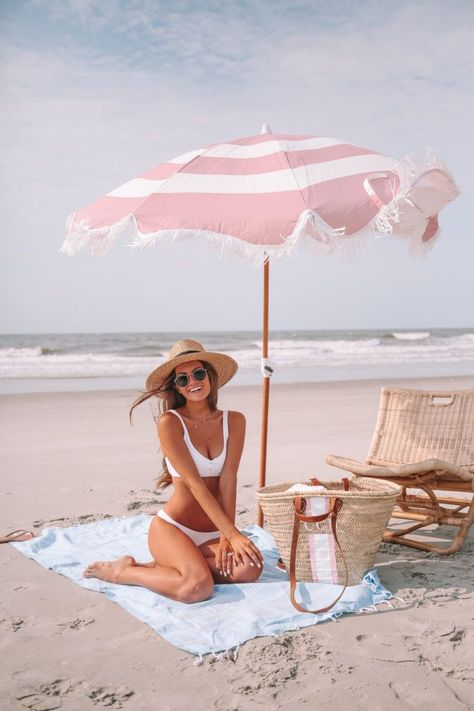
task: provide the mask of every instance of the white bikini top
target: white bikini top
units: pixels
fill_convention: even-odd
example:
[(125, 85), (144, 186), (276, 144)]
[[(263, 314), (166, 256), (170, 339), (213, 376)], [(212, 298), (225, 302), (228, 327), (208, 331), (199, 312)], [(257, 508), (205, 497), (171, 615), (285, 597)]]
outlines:
[[(196, 449), (191, 440), (185, 423), (181, 415), (172, 408), (166, 412), (170, 412), (177, 416), (181, 422), (183, 427), (183, 437), (189, 452), (201, 477), (220, 476), (226, 458), (228, 434), (228, 411), (223, 411), (223, 450), (216, 458), (210, 459), (203, 455)], [(169, 473), (173, 477), (181, 478), (181, 476), (172, 465), (169, 459), (166, 456), (165, 459)]]

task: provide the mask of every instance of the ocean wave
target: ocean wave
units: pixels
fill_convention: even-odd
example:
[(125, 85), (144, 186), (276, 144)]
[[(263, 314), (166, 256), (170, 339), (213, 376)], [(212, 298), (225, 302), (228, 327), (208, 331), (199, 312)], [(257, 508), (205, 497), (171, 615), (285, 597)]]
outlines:
[(39, 347), (33, 347), (17, 348), (13, 347), (9, 348), (0, 348), (0, 360), (2, 359), (17, 358), (28, 359), (57, 354), (57, 350), (52, 348), (37, 346)]
[[(68, 378), (101, 377), (115, 377), (146, 374), (157, 366), (157, 359), (142, 357), (136, 358), (117, 356), (110, 354), (52, 354), (46, 358), (36, 354), (25, 355), (21, 358), (17, 357), (3, 358), (0, 352), (0, 378)], [(37, 349), (23, 349), (32, 351)]]
[[(288, 356), (301, 354), (303, 352), (309, 352), (313, 353), (324, 352), (343, 352), (347, 353), (352, 352), (360, 352), (378, 346), (381, 342), (379, 338), (368, 338), (364, 339), (321, 339), (313, 340), (309, 339), (291, 340), (286, 340), (282, 339), (276, 340), (269, 339), (269, 346), (275, 354), (275, 356), (284, 353)], [(254, 346), (260, 350), (261, 344), (254, 341)]]
[(423, 331), (419, 332), (392, 332), (391, 336), (396, 339), (401, 340), (406, 340), (410, 341), (415, 340), (423, 340), (429, 338), (431, 334), (429, 331)]
[[(329, 332), (295, 334), (292, 338), (290, 333), (278, 332), (269, 342), (269, 358), (276, 363), (276, 371), (311, 367), (315, 372), (326, 373), (341, 367), (372, 370), (406, 365), (419, 367), (451, 364), (454, 371), (459, 363), (465, 373), (471, 364), (474, 374), (474, 333), (433, 331), (402, 332), (337, 332), (332, 339)], [(4, 337), (2, 345), (9, 345), (0, 349), (0, 378), (83, 378), (137, 376), (144, 377), (167, 357), (164, 350), (160, 350), (151, 345), (151, 337), (134, 339), (133, 333), (107, 340), (86, 334), (71, 343), (71, 336), (46, 337), (39, 335), (35, 339)], [(233, 344), (225, 349), (215, 335), (212, 350), (226, 351), (237, 360), (242, 372), (260, 372), (261, 344), (254, 334), (243, 333), (238, 337), (230, 338), (229, 334), (222, 334), (222, 343)], [(115, 350), (108, 350), (113, 339)], [(397, 339), (394, 334), (403, 335)]]
[[(464, 338), (473, 334), (464, 334), (464, 336), (447, 338), (427, 339), (411, 339), (403, 340), (371, 338), (355, 340), (281, 340), (269, 341), (269, 357), (280, 367), (310, 366), (323, 369), (334, 367), (356, 365), (384, 365), (410, 363), (467, 363), (472, 362), (474, 372), (474, 338)], [(260, 360), (260, 347), (256, 342), (253, 348), (239, 350), (231, 353), (241, 366), (248, 367), (258, 364)]]
[(23, 359), (39, 357), (42, 355), (42, 347), (22, 348), (16, 348), (12, 347), (10, 348), (6, 348), (0, 349), (0, 359), (11, 359), (19, 358)]

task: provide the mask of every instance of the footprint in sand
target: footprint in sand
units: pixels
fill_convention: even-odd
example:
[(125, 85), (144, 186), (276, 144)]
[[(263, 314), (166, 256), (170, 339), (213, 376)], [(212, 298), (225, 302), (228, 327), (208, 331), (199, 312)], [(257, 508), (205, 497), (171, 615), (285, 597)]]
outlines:
[(162, 502), (162, 500), (156, 499), (150, 499), (148, 500), (137, 500), (130, 502), (127, 506), (127, 511), (133, 511), (143, 509), (147, 509), (146, 513), (148, 513), (148, 507), (158, 507)]
[(58, 627), (61, 628), (60, 633), (69, 630), (67, 629), (77, 630), (81, 630), (87, 626), (95, 622), (95, 618), (84, 619), (80, 618), (76, 618), (75, 620), (58, 623)]
[(18, 690), (14, 695), (17, 700), (25, 707), (37, 711), (51, 711), (62, 707), (62, 698), (76, 689), (78, 684), (70, 680), (64, 680), (58, 679), (51, 683), (38, 685), (40, 687), (25, 686)]
[(58, 679), (51, 683), (37, 686), (25, 686), (19, 689), (13, 696), (25, 707), (34, 711), (50, 711), (61, 708), (63, 698), (68, 696), (71, 702), (74, 696), (77, 700), (76, 708), (83, 708), (85, 698), (90, 699), (94, 705), (105, 707), (111, 707), (115, 709), (122, 709), (124, 703), (134, 696), (135, 692), (124, 687), (114, 689), (110, 687), (102, 686), (95, 688), (84, 682)]
[(42, 694), (31, 693), (24, 697), (16, 697), (22, 705), (34, 711), (48, 711), (61, 708), (62, 702), (60, 698), (48, 697)]
[[(310, 659), (313, 663), (323, 662), (324, 666), (332, 666), (331, 661), (328, 665), (323, 657), (322, 647), (302, 633), (297, 637), (290, 635), (283, 635), (267, 643), (263, 642), (242, 648), (239, 653), (239, 667), (244, 673), (237, 676), (233, 683), (233, 692), (248, 697), (253, 695), (261, 690), (271, 691), (275, 698), (284, 687), (286, 683), (298, 677), (300, 673), (302, 664), (306, 664)], [(235, 658), (226, 659), (227, 663), (235, 663)], [(242, 676), (246, 676), (246, 683), (242, 684)]]
[(41, 528), (51, 527), (54, 528), (65, 528), (70, 526), (84, 523), (88, 523), (109, 518), (112, 518), (111, 514), (87, 514), (83, 515), (58, 518), (47, 520), (35, 520), (32, 525), (34, 529)]
[(72, 519), (63, 517), (47, 520), (43, 520), (41, 519), (33, 521), (32, 528), (56, 527), (63, 527), (70, 524)]
[(11, 631), (16, 632), (19, 630), (23, 627), (25, 623), (23, 619), (19, 619), (11, 620), (10, 622)]
[(132, 511), (143, 510), (144, 513), (151, 513), (150, 508), (156, 509), (166, 502), (166, 498), (163, 498), (161, 492), (157, 492), (149, 489), (142, 489), (138, 491), (131, 489), (128, 493), (132, 500), (127, 505), (127, 510)]
[(465, 634), (465, 629), (456, 627), (453, 635), (449, 637), (449, 641), (453, 643), (453, 646), (457, 646), (462, 640)]
[(88, 693), (88, 698), (96, 705), (101, 705), (105, 707), (112, 707), (115, 709), (119, 709), (123, 708), (123, 703), (129, 700), (134, 695), (134, 691), (122, 688), (116, 690), (106, 687), (100, 687), (93, 690)]

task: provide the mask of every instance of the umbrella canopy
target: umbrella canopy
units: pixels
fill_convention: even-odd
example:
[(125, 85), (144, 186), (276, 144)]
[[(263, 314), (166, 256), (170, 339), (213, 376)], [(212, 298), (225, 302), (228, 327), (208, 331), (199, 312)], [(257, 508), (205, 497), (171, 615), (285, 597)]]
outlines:
[[(334, 138), (273, 134), (265, 123), (261, 134), (211, 145), (183, 155), (149, 170), (74, 214), (68, 220), (68, 232), (61, 251), (73, 255), (86, 246), (94, 254), (104, 254), (119, 234), (126, 233), (135, 247), (144, 247), (158, 241), (205, 237), (222, 253), (236, 253), (263, 267), (264, 280), (262, 358), (263, 392), (260, 476), (260, 487), (265, 485), (269, 396), (269, 378), (273, 370), (268, 360), (269, 260), (290, 253), (301, 238), (306, 237), (328, 252), (354, 245), (377, 232), (409, 239), (414, 251), (423, 251), (432, 244), (438, 229), (437, 213), (459, 193), (455, 182), (440, 160), (428, 153), (424, 161), (406, 157), (400, 161)], [(258, 523), (263, 523), (261, 509)]]
[(237, 253), (256, 263), (288, 254), (302, 237), (309, 237), (329, 252), (378, 232), (409, 238), (416, 250), (422, 250), (431, 244), (438, 227), (436, 213), (459, 193), (454, 181), (439, 159), (429, 153), (423, 162), (408, 156), (400, 161), (334, 138), (274, 134), (266, 124), (261, 134), (211, 145), (183, 155), (149, 170), (117, 188), (69, 218), (67, 238), (61, 250), (72, 255), (87, 246), (93, 254), (103, 254), (121, 233), (128, 234), (134, 246), (142, 247), (159, 240), (204, 236), (222, 251)]

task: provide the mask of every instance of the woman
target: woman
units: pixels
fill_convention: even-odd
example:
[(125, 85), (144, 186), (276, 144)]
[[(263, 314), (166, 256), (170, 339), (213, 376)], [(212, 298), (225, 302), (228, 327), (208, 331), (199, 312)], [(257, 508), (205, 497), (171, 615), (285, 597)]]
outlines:
[(163, 487), (173, 482), (175, 490), (166, 505), (151, 522), (148, 535), (148, 545), (154, 561), (138, 564), (132, 556), (124, 556), (114, 561), (92, 563), (84, 572), (84, 577), (94, 577), (114, 583), (139, 585), (178, 601), (189, 603), (205, 600), (212, 595), (214, 583), (254, 582), (262, 571), (263, 559), (259, 549), (235, 527), (236, 479), (245, 438), (245, 418), (240, 412), (217, 410), (217, 390), (232, 378), (239, 366), (230, 356), (209, 352), (197, 341), (185, 339), (176, 343), (171, 349), (168, 360), (149, 375), (146, 382), (147, 391), (133, 403), (130, 414), (137, 405), (153, 396), (160, 397), (164, 403), (157, 427), (165, 464), (157, 487)]

